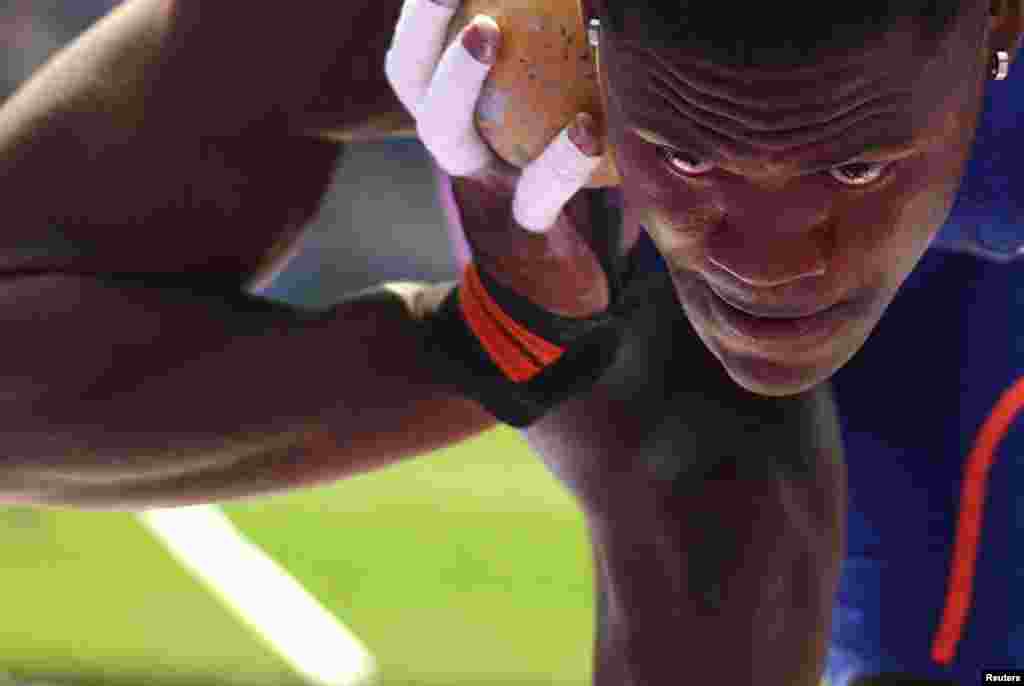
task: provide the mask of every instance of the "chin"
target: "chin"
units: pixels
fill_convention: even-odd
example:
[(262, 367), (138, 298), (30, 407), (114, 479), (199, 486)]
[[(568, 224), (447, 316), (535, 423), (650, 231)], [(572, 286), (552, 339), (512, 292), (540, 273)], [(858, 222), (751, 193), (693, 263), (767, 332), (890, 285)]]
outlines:
[(708, 349), (720, 363), (727, 374), (735, 383), (746, 390), (759, 395), (774, 397), (788, 397), (805, 393), (826, 382), (853, 357), (860, 345), (852, 346), (848, 353), (834, 352), (813, 360), (796, 358), (782, 359), (732, 349), (728, 344), (698, 327), (694, 328)]
[(848, 336), (835, 341), (831, 351), (815, 360), (794, 358), (781, 360), (732, 350), (713, 339), (704, 339), (707, 346), (722, 365), (728, 376), (741, 387), (755, 394), (774, 397), (788, 397), (808, 392), (828, 381), (853, 358), (866, 341), (868, 332), (855, 332), (852, 338)]
[(810, 391), (822, 383), (827, 382), (838, 368), (828, 368), (823, 370), (819, 368), (790, 365), (752, 358), (729, 358), (723, 355), (724, 359), (720, 358), (727, 373), (733, 381), (746, 390), (759, 395), (774, 397), (785, 397), (798, 395)]

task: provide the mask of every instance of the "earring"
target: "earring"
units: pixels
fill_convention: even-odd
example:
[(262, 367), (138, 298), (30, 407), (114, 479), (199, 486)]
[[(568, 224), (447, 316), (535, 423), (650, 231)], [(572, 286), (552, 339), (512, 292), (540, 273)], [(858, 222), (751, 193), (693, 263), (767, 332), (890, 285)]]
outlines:
[(991, 76), (993, 80), (1001, 81), (1007, 78), (1009, 71), (1009, 54), (1005, 51), (996, 51), (992, 58), (991, 69)]
[(594, 48), (599, 47), (600, 37), (600, 28), (601, 24), (600, 20), (595, 18), (590, 20), (589, 24), (588, 35), (590, 45)]

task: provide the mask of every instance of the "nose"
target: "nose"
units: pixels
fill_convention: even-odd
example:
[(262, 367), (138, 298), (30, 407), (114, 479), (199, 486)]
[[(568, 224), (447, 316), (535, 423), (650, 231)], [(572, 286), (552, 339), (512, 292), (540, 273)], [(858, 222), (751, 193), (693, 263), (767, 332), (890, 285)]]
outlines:
[(762, 189), (742, 198), (733, 197), (724, 207), (725, 211), (718, 225), (707, 238), (706, 248), (709, 261), (751, 287), (759, 289), (776, 288), (799, 280), (822, 276), (826, 273), (828, 235), (824, 229), (826, 210), (790, 193)]
[(813, 236), (789, 237), (768, 234), (759, 236), (732, 231), (718, 231), (708, 240), (707, 255), (709, 261), (741, 281), (756, 289), (768, 289), (780, 287), (799, 280), (823, 276), (826, 272), (826, 260), (817, 240), (812, 240)]

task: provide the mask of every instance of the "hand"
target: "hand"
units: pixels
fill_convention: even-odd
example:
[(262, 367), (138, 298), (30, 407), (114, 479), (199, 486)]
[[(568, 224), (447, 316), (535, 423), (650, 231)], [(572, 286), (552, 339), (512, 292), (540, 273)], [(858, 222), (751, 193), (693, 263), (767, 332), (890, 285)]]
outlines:
[[(450, 175), (465, 233), (478, 269), (484, 270), (498, 282), (549, 311), (565, 317), (586, 318), (604, 311), (609, 307), (609, 283), (600, 263), (578, 228), (589, 226), (587, 206), (579, 192), (602, 161), (594, 119), (584, 112), (576, 119), (582, 126), (578, 136), (566, 127), (540, 156), (521, 171), (498, 158), (475, 130), (474, 113), (484, 82), (500, 46), (500, 32), (493, 20), (477, 18), (444, 50), (447, 27), (456, 12), (457, 0), (405, 0), (385, 67), (390, 85), (417, 122), (417, 133), (441, 169)], [(493, 42), (487, 59), (486, 43)]]

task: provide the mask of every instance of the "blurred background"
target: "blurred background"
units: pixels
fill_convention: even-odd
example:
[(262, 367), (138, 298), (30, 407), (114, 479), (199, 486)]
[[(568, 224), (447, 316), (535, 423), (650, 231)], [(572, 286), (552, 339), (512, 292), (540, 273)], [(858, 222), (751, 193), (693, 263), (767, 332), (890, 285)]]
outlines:
[[(582, 518), (568, 494), (529, 453), (517, 433), (504, 427), (458, 447), (331, 486), (164, 519), (161, 530), (131, 514), (0, 508), (0, 686), (33, 684), (128, 685), (357, 684), (356, 644), (373, 657), (377, 683), (391, 686), (587, 684), (591, 673), (593, 618), (592, 566)], [(303, 239), (303, 250), (266, 295), (295, 303), (323, 306), (354, 290), (393, 279), (446, 280), (455, 276), (427, 153), (416, 140), (351, 145), (340, 166), (332, 193)], [(46, 59), (118, 3), (111, 0), (0, 0), (0, 100), (5, 98)], [(253, 550), (237, 550), (219, 538), (189, 559), (174, 545), (196, 544), (219, 530), (217, 514), (226, 514), (238, 540), (252, 542)], [(396, 257), (395, 235), (402, 235), (402, 257)]]

